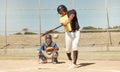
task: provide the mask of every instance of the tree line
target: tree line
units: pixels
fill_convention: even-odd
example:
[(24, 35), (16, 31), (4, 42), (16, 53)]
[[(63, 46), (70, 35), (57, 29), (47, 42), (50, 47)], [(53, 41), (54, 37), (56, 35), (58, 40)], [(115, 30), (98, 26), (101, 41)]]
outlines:
[[(85, 26), (87, 27), (83, 27), (81, 30), (82, 33), (93, 32), (105, 32), (109, 31), (110, 32), (120, 32), (120, 26), (115, 26), (107, 28), (98, 28), (91, 26)], [(23, 28), (21, 32), (15, 33), (16, 35), (20, 35), (25, 34), (23, 35), (28, 35), (31, 34), (29, 35), (34, 34), (38, 34), (30, 31), (29, 30), (28, 28)], [(60, 32), (56, 30), (56, 31), (51, 32), (53, 33), (62, 33), (64, 32)]]
[(88, 32), (109, 32), (107, 31), (112, 32), (120, 32), (120, 26), (115, 26), (107, 28), (98, 28), (91, 26), (85, 26), (87, 27), (83, 27), (81, 31), (81, 32), (85, 33)]

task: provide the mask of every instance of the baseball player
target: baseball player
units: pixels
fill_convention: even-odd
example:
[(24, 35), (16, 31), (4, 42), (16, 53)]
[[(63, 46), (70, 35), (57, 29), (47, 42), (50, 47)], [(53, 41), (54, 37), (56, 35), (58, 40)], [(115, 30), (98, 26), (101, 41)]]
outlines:
[(45, 36), (45, 43), (42, 44), (39, 50), (39, 60), (40, 58), (42, 62), (40, 63), (47, 63), (47, 59), (50, 58), (48, 59), (52, 59), (52, 63), (58, 63), (58, 58), (57, 60), (58, 56), (58, 51), (59, 49), (56, 43), (52, 41), (52, 36), (49, 34)]
[[(60, 22), (64, 27), (65, 31), (65, 35), (66, 47), (66, 53), (68, 57), (68, 59), (72, 62), (72, 66), (71, 64), (70, 68), (74, 68), (78, 66), (76, 64), (78, 57), (78, 46), (77, 48), (80, 36), (80, 30), (79, 32), (80, 27), (78, 22), (77, 15), (76, 11), (73, 9), (68, 11), (66, 6), (64, 5), (59, 5), (57, 8), (57, 12), (61, 15), (60, 18)], [(71, 57), (71, 53), (73, 50), (73, 58)]]

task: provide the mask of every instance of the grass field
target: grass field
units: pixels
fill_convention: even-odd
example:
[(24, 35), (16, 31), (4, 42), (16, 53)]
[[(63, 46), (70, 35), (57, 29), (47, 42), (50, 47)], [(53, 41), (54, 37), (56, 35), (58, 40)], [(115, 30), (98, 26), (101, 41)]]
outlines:
[[(79, 49), (79, 60), (109, 60), (116, 61), (120, 61), (120, 51), (80, 51)], [(2, 52), (0, 48), (1, 53), (0, 51), (1, 55), (0, 53), (0, 59), (3, 60), (8, 59), (6, 60), (10, 59), (17, 60), (15, 59), (19, 60), (18, 59), (22, 60), (27, 59), (38, 59), (37, 50), (38, 49), (34, 49), (30, 48), (32, 49), (26, 48), (28, 49), (8, 49), (7, 52), (8, 50), (7, 54), (4, 54), (3, 50)], [(62, 60), (67, 60), (66, 54), (64, 50), (60, 49), (62, 50), (59, 50), (59, 59), (61, 60), (64, 59)], [(18, 51), (20, 52), (17, 52)]]
[[(109, 45), (109, 43), (113, 43), (112, 44), (111, 46), (120, 46), (120, 32), (111, 32), (111, 36), (108, 36), (110, 35), (106, 32), (101, 32), (103, 33), (81, 33), (80, 37), (80, 41), (78, 45), (80, 47), (91, 47), (95, 46), (100, 47), (105, 47)], [(40, 46), (40, 36), (38, 35), (8, 35), (7, 38), (7, 44), (8, 44), (7, 48), (29, 48), (37, 46)], [(58, 44), (60, 48), (63, 47), (61, 48), (65, 47), (65, 38), (63, 33), (61, 34), (59, 34), (59, 38), (57, 39), (53, 39), (53, 41), (54, 41)], [(0, 48), (3, 48), (4, 47), (6, 43), (5, 44), (6, 40), (6, 37), (4, 36), (0, 36)], [(44, 37), (41, 38), (41, 43), (44, 42)], [(111, 42), (110, 41), (111, 38)]]
[[(78, 45), (79, 49), (79, 59), (82, 60), (120, 60), (120, 32), (111, 32), (111, 37), (112, 45), (108, 44), (110, 43), (109, 40), (109, 34), (105, 32), (101, 32), (103, 33), (81, 33), (80, 37), (80, 41)], [(8, 35), (7, 38), (7, 42), (8, 46), (5, 47), (5, 38), (4, 36), (0, 36), (0, 59), (32, 59), (37, 58), (37, 50), (40, 46), (40, 39), (39, 35)], [(65, 43), (64, 34), (59, 34), (59, 38), (57, 39), (53, 39), (53, 41), (55, 41), (58, 45), (60, 49), (59, 52), (59, 59), (68, 59), (66, 58), (65, 49)], [(41, 38), (41, 43), (44, 42), (44, 37)]]

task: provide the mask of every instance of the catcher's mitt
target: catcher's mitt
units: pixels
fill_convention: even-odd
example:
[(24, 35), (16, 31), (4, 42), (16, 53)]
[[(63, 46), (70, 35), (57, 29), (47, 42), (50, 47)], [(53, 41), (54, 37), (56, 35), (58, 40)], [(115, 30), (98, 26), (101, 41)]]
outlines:
[(53, 52), (54, 48), (52, 47), (47, 47), (46, 50), (46, 52), (51, 52), (49, 53)]

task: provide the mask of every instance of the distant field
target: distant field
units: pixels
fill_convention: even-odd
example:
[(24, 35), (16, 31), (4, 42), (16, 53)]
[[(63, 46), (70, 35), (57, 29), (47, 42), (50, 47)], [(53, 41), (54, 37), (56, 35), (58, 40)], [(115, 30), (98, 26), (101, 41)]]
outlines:
[[(109, 42), (109, 34), (105, 32), (101, 32), (103, 33), (81, 33), (79, 45), (78, 44), (79, 50), (79, 59), (82, 60), (120, 60), (120, 32), (111, 32), (111, 37), (112, 45), (108, 44)], [(7, 46), (5, 46), (5, 38), (4, 36), (0, 36), (0, 59), (31, 59), (36, 58), (37, 60), (37, 50), (40, 46), (40, 39), (39, 35), (9, 35), (7, 38)], [(53, 41), (55, 41), (58, 45), (60, 49), (59, 52), (59, 59), (67, 59), (66, 55), (65, 54), (65, 43), (64, 34), (59, 34), (59, 38), (57, 39), (53, 39)], [(44, 42), (44, 37), (42, 37), (41, 42), (41, 43)], [(8, 54), (5, 54), (6, 53)]]
[[(110, 34), (106, 32), (102, 32), (100, 33), (81, 33), (80, 37), (80, 41), (78, 46), (81, 47), (91, 47), (95, 46), (100, 47), (105, 47), (109, 45), (110, 47), (110, 41), (112, 44), (111, 46), (120, 46), (120, 32), (113, 32), (109, 33), (111, 34), (111, 36), (108, 35)], [(43, 41), (44, 43), (44, 37), (41, 38), (41, 43), (40, 41), (40, 39), (39, 35), (11, 35), (7, 36), (7, 42), (8, 46), (6, 47), (11, 48), (28, 48), (40, 46), (40, 42), (41, 44)], [(59, 38), (57, 39), (53, 39), (53, 41), (55, 41), (59, 46), (60, 47), (65, 47), (65, 40), (64, 33), (60, 34), (59, 33)], [(6, 39), (5, 41), (5, 36), (0, 36), (0, 48), (4, 47), (5, 45)]]

